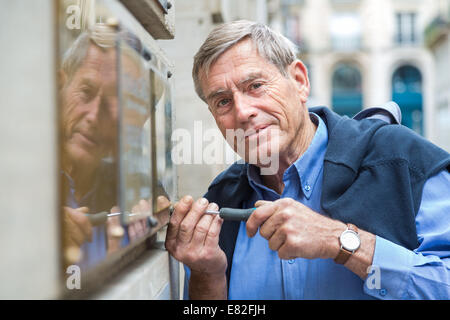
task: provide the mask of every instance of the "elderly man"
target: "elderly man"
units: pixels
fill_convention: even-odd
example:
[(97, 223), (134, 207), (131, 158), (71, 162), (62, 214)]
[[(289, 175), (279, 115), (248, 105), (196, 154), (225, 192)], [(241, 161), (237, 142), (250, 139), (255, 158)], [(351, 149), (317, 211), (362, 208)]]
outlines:
[[(246, 162), (234, 164), (215, 179), (204, 198), (195, 201), (188, 195), (175, 205), (167, 233), (166, 247), (174, 257), (186, 265), (186, 293), (192, 299), (357, 299), (386, 298), (394, 299), (431, 298), (450, 298), (450, 173), (450, 155), (406, 128), (375, 119), (355, 120), (339, 116), (326, 108), (306, 109), (310, 87), (306, 67), (296, 57), (293, 47), (288, 40), (263, 25), (246, 21), (238, 21), (220, 26), (211, 33), (195, 57), (193, 75), (198, 94), (207, 104), (221, 132), (241, 129), (246, 132), (241, 153)], [(246, 222), (225, 221), (204, 211), (218, 207), (257, 208)], [(276, 156), (277, 172), (270, 174), (261, 174), (267, 164), (253, 153), (260, 152)], [(237, 152), (238, 146), (231, 143)]]

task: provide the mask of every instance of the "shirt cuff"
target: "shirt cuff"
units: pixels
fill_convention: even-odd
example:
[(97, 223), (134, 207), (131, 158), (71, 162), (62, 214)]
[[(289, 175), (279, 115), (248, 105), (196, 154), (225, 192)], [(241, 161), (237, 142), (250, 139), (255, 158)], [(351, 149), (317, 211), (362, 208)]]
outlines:
[(415, 261), (416, 255), (414, 252), (378, 236), (376, 236), (375, 248), (372, 266), (368, 270), (368, 275), (364, 284), (364, 292), (369, 295), (379, 299), (404, 299), (407, 294), (407, 286), (410, 269), (417, 261)]

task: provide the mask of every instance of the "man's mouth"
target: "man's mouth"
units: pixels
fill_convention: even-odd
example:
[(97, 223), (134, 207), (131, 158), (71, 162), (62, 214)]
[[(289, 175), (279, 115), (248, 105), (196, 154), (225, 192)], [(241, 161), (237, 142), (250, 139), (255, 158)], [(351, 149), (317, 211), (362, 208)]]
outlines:
[(246, 130), (245, 133), (244, 138), (252, 138), (257, 136), (263, 133), (265, 133), (270, 126), (268, 123), (267, 125), (265, 125), (257, 126), (257, 127)]
[(83, 132), (77, 132), (74, 134), (78, 134), (83, 142), (85, 144), (91, 147), (97, 147), (98, 145), (98, 143), (94, 137), (90, 135), (82, 133)]

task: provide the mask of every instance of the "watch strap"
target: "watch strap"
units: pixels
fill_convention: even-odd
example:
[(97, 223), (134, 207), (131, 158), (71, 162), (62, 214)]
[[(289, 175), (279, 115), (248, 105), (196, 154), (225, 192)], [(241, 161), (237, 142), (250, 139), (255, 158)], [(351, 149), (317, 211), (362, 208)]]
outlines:
[(357, 227), (353, 224), (348, 223), (347, 225), (347, 229), (350, 230), (354, 231), (356, 233), (360, 232), (359, 231)]
[(335, 263), (340, 264), (345, 264), (351, 256), (352, 254), (352, 252), (345, 249), (341, 247), (339, 252), (336, 258), (334, 259)]

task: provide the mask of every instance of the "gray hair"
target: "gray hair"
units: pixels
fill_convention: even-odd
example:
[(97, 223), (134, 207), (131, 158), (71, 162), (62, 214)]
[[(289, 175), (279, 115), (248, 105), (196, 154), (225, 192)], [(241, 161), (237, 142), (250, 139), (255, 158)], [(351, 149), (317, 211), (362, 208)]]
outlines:
[(136, 64), (140, 65), (140, 61), (136, 54), (142, 50), (142, 45), (139, 39), (125, 30), (119, 32), (114, 28), (102, 23), (96, 23), (93, 27), (86, 30), (79, 35), (68, 50), (63, 55), (61, 63), (61, 69), (67, 77), (67, 83), (70, 83), (73, 77), (84, 61), (90, 46), (94, 45), (103, 50), (114, 49), (117, 44), (117, 40), (121, 40), (129, 45), (121, 48), (121, 52), (132, 58)]
[(282, 75), (287, 77), (287, 68), (296, 58), (299, 49), (289, 40), (284, 36), (261, 23), (244, 20), (240, 20), (223, 24), (215, 28), (209, 35), (194, 57), (194, 64), (192, 74), (196, 91), (200, 98), (205, 101), (205, 97), (200, 84), (200, 71), (207, 77), (210, 67), (222, 54), (240, 41), (246, 38), (250, 38), (255, 46), (260, 56), (264, 58), (269, 62), (276, 66)]

